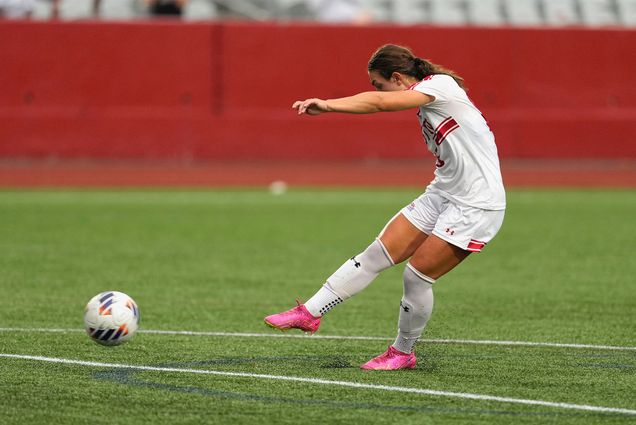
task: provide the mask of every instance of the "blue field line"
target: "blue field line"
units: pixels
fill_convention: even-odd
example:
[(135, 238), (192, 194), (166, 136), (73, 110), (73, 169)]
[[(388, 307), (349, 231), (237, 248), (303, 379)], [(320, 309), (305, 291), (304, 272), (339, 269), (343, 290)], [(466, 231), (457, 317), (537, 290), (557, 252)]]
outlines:
[(91, 367), (121, 369), (175, 373), (181, 373), (270, 380), (307, 383), (311, 384), (343, 387), (367, 390), (374, 390), (416, 394), (443, 397), (526, 405), (582, 411), (636, 416), (636, 410), (630, 409), (550, 401), (525, 399), (479, 394), (452, 392), (429, 389), (371, 384), (347, 381), (328, 380), (324, 379), (279, 375), (260, 374), (183, 368), (161, 367), (115, 363), (109, 363), (50, 357), (16, 354), (0, 353), (0, 358), (33, 361)]
[[(224, 337), (255, 338), (301, 338), (313, 340), (317, 339), (332, 340), (357, 340), (380, 341), (389, 341), (395, 339), (391, 337), (361, 336), (292, 334), (284, 333), (250, 333), (228, 332), (173, 330), (139, 330), (138, 333), (149, 334), (195, 336)], [(419, 343), (442, 344), (474, 345), (509, 346), (536, 347), (566, 348), (623, 351), (636, 351), (636, 346), (618, 346), (587, 344), (544, 342), (520, 341), (492, 340), (452, 339), (421, 339)], [(0, 328), (0, 332), (26, 332), (61, 333), (84, 332), (83, 329), (32, 328), (31, 328)]]

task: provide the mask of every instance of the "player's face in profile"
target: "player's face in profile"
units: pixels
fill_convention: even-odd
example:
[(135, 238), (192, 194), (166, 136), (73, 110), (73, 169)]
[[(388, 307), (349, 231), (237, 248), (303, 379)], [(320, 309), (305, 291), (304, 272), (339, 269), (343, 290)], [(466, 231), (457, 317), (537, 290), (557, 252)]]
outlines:
[(369, 80), (371, 84), (375, 87), (377, 91), (398, 91), (405, 90), (407, 87), (400, 83), (400, 81), (396, 78), (385, 79), (379, 72), (374, 70), (375, 71), (369, 71)]

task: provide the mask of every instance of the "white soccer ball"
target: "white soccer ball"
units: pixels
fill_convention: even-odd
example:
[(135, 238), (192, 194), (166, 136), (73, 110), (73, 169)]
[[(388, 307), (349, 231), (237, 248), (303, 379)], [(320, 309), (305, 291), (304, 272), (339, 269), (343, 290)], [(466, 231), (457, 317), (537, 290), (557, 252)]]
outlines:
[(140, 313), (136, 303), (132, 298), (122, 292), (112, 291), (107, 291), (99, 294), (92, 298), (86, 306), (84, 317), (85, 328), (87, 333), (91, 339), (100, 344), (110, 346), (117, 345), (129, 341), (134, 335), (138, 328), (140, 320)]

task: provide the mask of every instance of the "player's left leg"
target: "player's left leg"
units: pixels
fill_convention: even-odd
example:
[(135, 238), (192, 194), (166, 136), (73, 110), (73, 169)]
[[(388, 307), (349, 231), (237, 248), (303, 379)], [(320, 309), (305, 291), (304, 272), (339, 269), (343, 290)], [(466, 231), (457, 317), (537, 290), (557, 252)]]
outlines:
[(412, 353), (415, 345), (422, 333), (432, 313), (434, 301), (433, 292), (433, 286), (437, 279), (446, 274), (464, 260), (470, 253), (432, 234), (416, 251), (405, 267), (403, 278), (403, 297), (400, 304), (398, 327), (398, 334), (392, 346), (403, 353)]
[(420, 337), (432, 313), (434, 300), (433, 293), (433, 285), (437, 279), (451, 270), (467, 257), (470, 253), (441, 239), (434, 235), (430, 235), (415, 252), (405, 267), (403, 278), (404, 291), (400, 304), (398, 327), (398, 334), (395, 341), (386, 352), (361, 366), (363, 369), (390, 370), (413, 368), (417, 362), (413, 351), (415, 344)]
[[(504, 211), (489, 211), (450, 203), (445, 205), (430, 236), (415, 250), (404, 272), (404, 294), (400, 304), (398, 328), (398, 335), (395, 341), (386, 352), (363, 365), (363, 369), (388, 369), (392, 370), (414, 367), (416, 362), (413, 348), (420, 337), (431, 315), (433, 307), (433, 285), (437, 279), (443, 276), (459, 264), (473, 252), (478, 252), (496, 235), (503, 221)], [(426, 209), (415, 208), (414, 213), (426, 212)]]

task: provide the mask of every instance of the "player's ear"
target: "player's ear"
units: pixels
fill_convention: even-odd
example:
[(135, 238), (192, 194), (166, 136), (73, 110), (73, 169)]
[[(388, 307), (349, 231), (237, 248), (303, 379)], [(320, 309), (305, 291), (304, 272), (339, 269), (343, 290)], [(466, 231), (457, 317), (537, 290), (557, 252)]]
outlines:
[(397, 72), (393, 72), (390, 79), (391, 81), (399, 85), (400, 84), (402, 84), (402, 76), (401, 74)]

